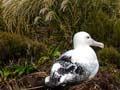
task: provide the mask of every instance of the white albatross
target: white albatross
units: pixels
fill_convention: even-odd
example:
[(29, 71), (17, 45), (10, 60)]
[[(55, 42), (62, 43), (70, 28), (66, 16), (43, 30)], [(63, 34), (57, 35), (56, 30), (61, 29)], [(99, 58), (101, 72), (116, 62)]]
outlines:
[(91, 38), (91, 36), (86, 32), (83, 31), (76, 33), (73, 38), (73, 41), (74, 49), (68, 51), (62, 54), (58, 60), (54, 63), (51, 69), (50, 76), (49, 76), (45, 78), (45, 84), (50, 87), (62, 86), (67, 84), (76, 83), (80, 83), (80, 82), (92, 79), (96, 74), (98, 72), (99, 66), (98, 60), (95, 52), (90, 46), (96, 46), (102, 48), (104, 48), (104, 44), (100, 42), (98, 42)]

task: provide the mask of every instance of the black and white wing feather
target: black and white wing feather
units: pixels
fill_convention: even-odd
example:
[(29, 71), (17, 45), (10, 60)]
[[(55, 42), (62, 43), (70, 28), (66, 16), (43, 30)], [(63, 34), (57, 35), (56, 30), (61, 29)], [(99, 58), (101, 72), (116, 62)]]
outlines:
[(77, 63), (72, 63), (71, 61), (71, 57), (69, 56), (63, 56), (54, 64), (53, 65), (50, 76), (49, 75), (46, 79), (46, 83), (47, 85), (52, 87), (66, 84), (71, 83), (78, 82), (83, 80), (89, 75), (86, 75), (85, 68), (79, 64)]

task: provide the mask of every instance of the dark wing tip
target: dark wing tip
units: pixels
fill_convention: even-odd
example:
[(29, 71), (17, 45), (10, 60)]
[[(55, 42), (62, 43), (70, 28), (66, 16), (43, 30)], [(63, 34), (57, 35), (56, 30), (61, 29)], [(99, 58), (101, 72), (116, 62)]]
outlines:
[(71, 61), (71, 56), (67, 56), (65, 55), (61, 57), (60, 56), (59, 60), (70, 61)]

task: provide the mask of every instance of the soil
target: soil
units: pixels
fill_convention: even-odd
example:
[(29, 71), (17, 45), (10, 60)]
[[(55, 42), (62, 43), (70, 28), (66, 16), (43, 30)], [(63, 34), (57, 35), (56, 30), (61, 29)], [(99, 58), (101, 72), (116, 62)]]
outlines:
[[(18, 87), (18, 85), (22, 87), (25, 87), (25, 89), (21, 89), (19, 90), (120, 90), (120, 84), (112, 81), (114, 80), (109, 76), (105, 76), (104, 74), (106, 73), (100, 72), (98, 73), (95, 78), (89, 81), (84, 82), (80, 84), (63, 87), (52, 88), (52, 89), (51, 88), (47, 88), (44, 84), (44, 78), (48, 75), (44, 72), (35, 72), (37, 73), (33, 73), (25, 76), (16, 81), (17, 80), (13, 80), (9, 81), (9, 87), (7, 83), (2, 85), (0, 85), (0, 90), (16, 90), (15, 87)], [(10, 89), (10, 85), (13, 88), (11, 89)]]

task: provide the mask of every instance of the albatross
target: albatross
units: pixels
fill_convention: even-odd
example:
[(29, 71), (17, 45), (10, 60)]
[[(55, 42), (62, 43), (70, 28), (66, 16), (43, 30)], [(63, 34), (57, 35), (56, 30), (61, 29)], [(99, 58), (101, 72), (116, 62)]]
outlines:
[(104, 48), (104, 44), (100, 42), (94, 40), (87, 32), (83, 31), (76, 33), (73, 38), (73, 49), (70, 50), (62, 54), (56, 61), (53, 65), (51, 69), (50, 75), (45, 78), (45, 85), (51, 87), (64, 86), (68, 84), (77, 83), (81, 83), (83, 81), (91, 80), (96, 74), (97, 73), (99, 69), (99, 65), (97, 57), (95, 51), (90, 47), (92, 46), (101, 47), (99, 48)]

